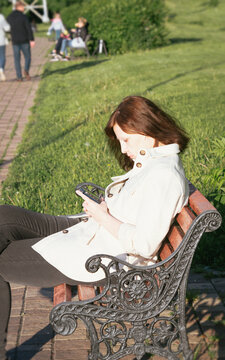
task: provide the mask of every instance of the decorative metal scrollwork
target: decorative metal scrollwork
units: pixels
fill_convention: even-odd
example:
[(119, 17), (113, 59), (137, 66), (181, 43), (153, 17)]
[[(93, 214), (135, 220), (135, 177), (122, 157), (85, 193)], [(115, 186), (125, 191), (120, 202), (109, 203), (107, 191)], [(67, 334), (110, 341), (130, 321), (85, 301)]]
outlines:
[(121, 282), (120, 281), (120, 286), (119, 290), (121, 295), (121, 299), (127, 308), (128, 309), (142, 309), (147, 306), (148, 308), (154, 302), (157, 297), (158, 293), (158, 288), (156, 280), (154, 277), (147, 276), (147, 274), (140, 271), (135, 272), (127, 273), (123, 278)]
[(73, 333), (76, 329), (77, 327), (77, 317), (75, 316), (70, 312), (65, 312), (67, 307), (61, 306), (55, 314), (56, 315), (54, 318), (54, 328), (56, 332), (62, 335), (69, 335)]

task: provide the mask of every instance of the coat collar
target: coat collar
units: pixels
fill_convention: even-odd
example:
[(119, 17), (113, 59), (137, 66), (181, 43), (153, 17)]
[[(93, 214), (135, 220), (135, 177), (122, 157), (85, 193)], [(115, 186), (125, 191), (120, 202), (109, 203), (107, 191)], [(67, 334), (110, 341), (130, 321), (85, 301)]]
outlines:
[(112, 177), (112, 180), (115, 182), (121, 181), (129, 178), (132, 177), (141, 171), (148, 163), (151, 159), (156, 158), (165, 157), (177, 154), (180, 152), (178, 144), (174, 143), (174, 144), (165, 145), (149, 149), (142, 148), (140, 149), (136, 158), (134, 162), (134, 165), (132, 169), (124, 175)]

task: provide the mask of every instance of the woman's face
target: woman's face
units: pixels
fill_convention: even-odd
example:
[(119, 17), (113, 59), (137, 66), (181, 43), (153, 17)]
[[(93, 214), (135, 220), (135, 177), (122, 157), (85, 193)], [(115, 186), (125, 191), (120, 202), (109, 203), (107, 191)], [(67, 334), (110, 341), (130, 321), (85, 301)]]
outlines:
[(130, 158), (134, 160), (135, 160), (140, 149), (143, 148), (148, 149), (153, 147), (156, 140), (148, 136), (146, 136), (139, 134), (134, 133), (130, 134), (123, 131), (117, 123), (113, 127), (114, 132), (116, 136), (116, 137), (120, 143), (121, 148), (121, 152), (125, 154)]

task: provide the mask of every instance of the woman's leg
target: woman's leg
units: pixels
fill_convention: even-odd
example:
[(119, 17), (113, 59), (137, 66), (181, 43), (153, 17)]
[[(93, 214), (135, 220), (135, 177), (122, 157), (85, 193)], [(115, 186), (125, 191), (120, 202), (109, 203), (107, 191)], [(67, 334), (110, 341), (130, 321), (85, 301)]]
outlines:
[(7, 245), (13, 241), (35, 238), (42, 238), (76, 224), (80, 220), (74, 219), (69, 219), (64, 216), (56, 216), (38, 213), (22, 208), (9, 205), (0, 205), (0, 253), (5, 249)]
[(5, 359), (5, 354), (6, 336), (8, 323), (10, 314), (11, 304), (11, 292), (9, 283), (7, 282), (0, 276), (0, 327), (0, 359)]
[(63, 39), (61, 45), (60, 53), (64, 53), (65, 50), (67, 45), (67, 39)]
[(61, 30), (55, 30), (55, 41), (58, 41), (59, 37), (60, 39)]
[(75, 224), (80, 221), (77, 219), (68, 219), (64, 217), (58, 217), (50, 215), (35, 213), (31, 211), (16, 207), (7, 205), (1, 205), (0, 210), (0, 302), (0, 359), (4, 359), (4, 349), (6, 341), (6, 334), (11, 305), (11, 294), (9, 282), (20, 283), (26, 285), (41, 286), (45, 287), (52, 286), (65, 282), (72, 284), (76, 284), (76, 282), (66, 277), (56, 269), (45, 261), (40, 255), (30, 247), (42, 238), (53, 233)]
[(17, 78), (19, 80), (23, 79), (22, 78), (21, 65), (21, 55), (20, 50), (21, 52), (21, 46), (19, 45), (13, 45), (14, 62)]

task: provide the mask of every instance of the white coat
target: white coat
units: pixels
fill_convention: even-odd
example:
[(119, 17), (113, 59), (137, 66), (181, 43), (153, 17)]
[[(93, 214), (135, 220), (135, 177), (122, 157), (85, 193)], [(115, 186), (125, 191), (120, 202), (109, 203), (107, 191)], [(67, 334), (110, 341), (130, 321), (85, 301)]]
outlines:
[(127, 174), (113, 178), (113, 183), (107, 186), (105, 193), (105, 198), (110, 213), (122, 222), (120, 226), (118, 238), (113, 237), (110, 233), (91, 218), (86, 222), (82, 222), (69, 228), (67, 233), (58, 232), (41, 240), (32, 247), (51, 264), (68, 277), (79, 281), (88, 282), (98, 281), (105, 276), (101, 270), (94, 274), (89, 273), (85, 268), (85, 262), (91, 256), (97, 254), (106, 254), (116, 256), (136, 265), (147, 265), (153, 263), (155, 255), (170, 227), (172, 220), (188, 201), (188, 185), (181, 162), (178, 155), (179, 147), (176, 143), (146, 150), (141, 148), (132, 168)]
[(7, 34), (5, 33), (10, 31), (10, 26), (1, 13), (0, 16), (0, 46), (4, 46), (8, 44), (8, 40), (6, 35)]

